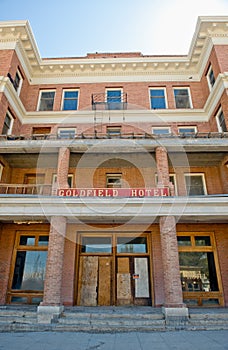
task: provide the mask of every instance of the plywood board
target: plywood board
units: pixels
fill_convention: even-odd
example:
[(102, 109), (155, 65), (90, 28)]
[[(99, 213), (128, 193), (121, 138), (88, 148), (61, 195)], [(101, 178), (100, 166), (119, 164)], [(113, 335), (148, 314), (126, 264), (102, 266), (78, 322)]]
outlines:
[(130, 269), (129, 258), (118, 258), (117, 261), (117, 266), (118, 270), (117, 272), (121, 274), (128, 273), (130, 273)]
[(111, 258), (109, 257), (99, 257), (99, 261), (98, 286), (98, 305), (103, 306), (111, 305)]
[(135, 279), (135, 297), (138, 298), (149, 298), (149, 285), (148, 266), (148, 259), (146, 258), (134, 258), (134, 273), (139, 276), (137, 277), (139, 278)]
[(80, 258), (80, 265), (79, 286), (80, 290), (79, 291), (79, 297), (78, 304), (84, 306), (96, 306), (97, 304), (97, 287), (98, 265), (98, 257), (86, 256)]
[(132, 297), (131, 292), (131, 281), (130, 274), (123, 274), (117, 273), (117, 300), (118, 304), (121, 304), (121, 301), (124, 301), (124, 304), (129, 303), (130, 305)]

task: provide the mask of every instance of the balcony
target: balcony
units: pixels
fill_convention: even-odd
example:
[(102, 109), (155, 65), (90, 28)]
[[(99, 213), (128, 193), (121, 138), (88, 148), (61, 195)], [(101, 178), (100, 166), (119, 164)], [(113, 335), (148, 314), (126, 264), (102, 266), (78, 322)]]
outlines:
[(93, 110), (123, 110), (127, 109), (127, 94), (122, 92), (119, 90), (114, 90), (113, 94), (109, 97), (106, 93), (102, 93), (92, 94), (91, 101)]
[(35, 195), (50, 196), (52, 193), (52, 185), (40, 184), (29, 185), (27, 184), (12, 184), (0, 183), (0, 195)]

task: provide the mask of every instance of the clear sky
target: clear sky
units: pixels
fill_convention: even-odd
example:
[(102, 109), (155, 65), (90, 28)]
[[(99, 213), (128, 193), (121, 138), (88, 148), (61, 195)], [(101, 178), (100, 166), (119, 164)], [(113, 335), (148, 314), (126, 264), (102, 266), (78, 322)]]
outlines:
[(195, 28), (198, 16), (228, 15), (228, 0), (118, 0), (112, 1), (102, 0), (0, 0), (0, 20), (29, 20), (39, 50), (42, 57), (71, 57), (84, 56), (88, 53), (99, 52), (117, 52), (138, 51), (145, 55), (184, 54), (188, 53)]

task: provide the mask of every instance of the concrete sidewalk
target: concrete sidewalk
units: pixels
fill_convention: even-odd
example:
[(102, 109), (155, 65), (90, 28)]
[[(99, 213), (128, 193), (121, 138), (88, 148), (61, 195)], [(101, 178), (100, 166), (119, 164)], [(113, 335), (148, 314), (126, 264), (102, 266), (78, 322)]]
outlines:
[(141, 333), (143, 332), (121, 333), (108, 333), (104, 334), (98, 333), (94, 334), (90, 333), (82, 333), (64, 332), (60, 333), (50, 332), (20, 333), (0, 333), (0, 350), (86, 350), (173, 350), (171, 349), (180, 350), (228, 350), (228, 331), (224, 330), (222, 331), (185, 331)]

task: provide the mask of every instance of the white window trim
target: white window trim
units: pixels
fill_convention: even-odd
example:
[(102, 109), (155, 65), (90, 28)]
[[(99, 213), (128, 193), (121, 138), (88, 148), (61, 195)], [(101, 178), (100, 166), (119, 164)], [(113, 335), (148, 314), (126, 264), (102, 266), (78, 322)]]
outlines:
[(17, 90), (16, 91), (16, 92), (19, 97), (20, 94), (23, 82), (23, 78), (21, 73), (19, 69), (18, 68), (16, 74), (18, 74), (20, 79), (19, 85)]
[(77, 104), (77, 108), (76, 110), (80, 109), (79, 108), (79, 89), (63, 89), (62, 94), (61, 109), (63, 111), (64, 111), (66, 110), (63, 110), (64, 100), (64, 93), (67, 92), (71, 92), (69, 91), (74, 92), (78, 92)]
[(108, 91), (121, 91), (121, 102), (123, 102), (123, 88), (106, 88), (105, 91), (105, 100), (107, 103), (108, 95)]
[(175, 86), (174, 88), (173, 86), (173, 94), (174, 98), (175, 106), (177, 109), (176, 104), (175, 95), (174, 90), (188, 90), (188, 94), (189, 100), (190, 108), (177, 108), (180, 109), (189, 109), (193, 108), (192, 100), (191, 96), (191, 92), (190, 87), (182, 87), (184, 86), (179, 87)]
[[(55, 186), (57, 183), (57, 174), (53, 174), (52, 177), (52, 186)], [(73, 174), (68, 174), (68, 180), (70, 177), (71, 181), (71, 185), (73, 186)]]
[(108, 179), (111, 178), (115, 178), (115, 177), (120, 179), (120, 189), (122, 186), (122, 173), (107, 173), (106, 176), (106, 185), (107, 189), (109, 184), (108, 182)]
[(166, 88), (164, 87), (156, 87), (158, 88), (154, 87), (150, 87), (149, 90), (149, 97), (150, 109), (153, 110), (154, 110), (151, 105), (151, 98), (150, 91), (153, 90), (163, 90), (164, 92), (165, 104), (165, 108), (162, 109), (166, 109), (168, 108), (168, 104), (167, 95)]
[(216, 117), (215, 115), (218, 131), (218, 132), (222, 132), (220, 133), (224, 132), (221, 127), (219, 119), (219, 116), (222, 112), (224, 115), (223, 109), (222, 111), (222, 107), (221, 106), (216, 114)]
[(211, 64), (210, 64), (206, 75), (209, 89), (211, 91), (213, 87), (213, 85), (211, 83), (209, 76), (212, 70), (213, 72), (213, 76), (214, 74), (214, 72)]
[(4, 166), (0, 161), (0, 181), (1, 181), (4, 168)]
[[(190, 176), (188, 177), (193, 176), (201, 176), (203, 185), (204, 195), (207, 195), (207, 190), (205, 178), (205, 174), (203, 173), (186, 173), (185, 172), (184, 177)], [(186, 186), (186, 181), (185, 184)], [(186, 189), (187, 191), (187, 188)]]
[[(180, 133), (180, 129), (191, 129), (189, 128), (194, 129), (194, 130), (193, 134), (194, 132), (196, 135), (197, 131), (197, 126), (179, 126), (178, 129), (178, 133), (181, 134), (185, 133), (186, 132), (181, 131)], [(189, 134), (191, 133), (192, 135), (192, 132), (189, 132), (187, 131), (186, 133)]]
[(39, 94), (37, 106), (37, 111), (40, 112), (52, 112), (50, 111), (41, 111), (39, 110), (41, 101), (41, 97), (43, 92), (54, 92), (54, 98), (55, 100), (55, 96), (56, 90), (54, 89), (41, 89), (39, 92)]
[[(177, 182), (176, 178), (176, 174), (174, 173), (169, 173), (169, 177), (173, 177), (174, 181), (174, 192), (176, 196), (178, 195)], [(158, 180), (158, 176), (156, 172), (155, 177), (155, 183), (157, 186)]]
[(14, 121), (14, 119), (12, 115), (9, 111), (9, 109), (6, 113), (6, 115), (8, 115), (9, 116), (11, 120), (10, 124), (10, 128), (8, 130), (7, 135), (11, 135)]
[(60, 127), (62, 128), (58, 128), (58, 132), (57, 133), (59, 138), (60, 136), (60, 132), (63, 131), (72, 131), (73, 130), (75, 134), (76, 137), (77, 133), (77, 128), (71, 127), (73, 128), (67, 127)]
[(172, 133), (171, 132), (171, 128), (169, 127), (152, 127), (152, 134), (157, 135), (159, 135), (159, 134), (158, 134), (154, 133), (155, 128), (157, 130), (162, 130), (166, 129), (170, 132), (167, 133), (164, 133), (160, 134), (161, 135), (164, 135)]

